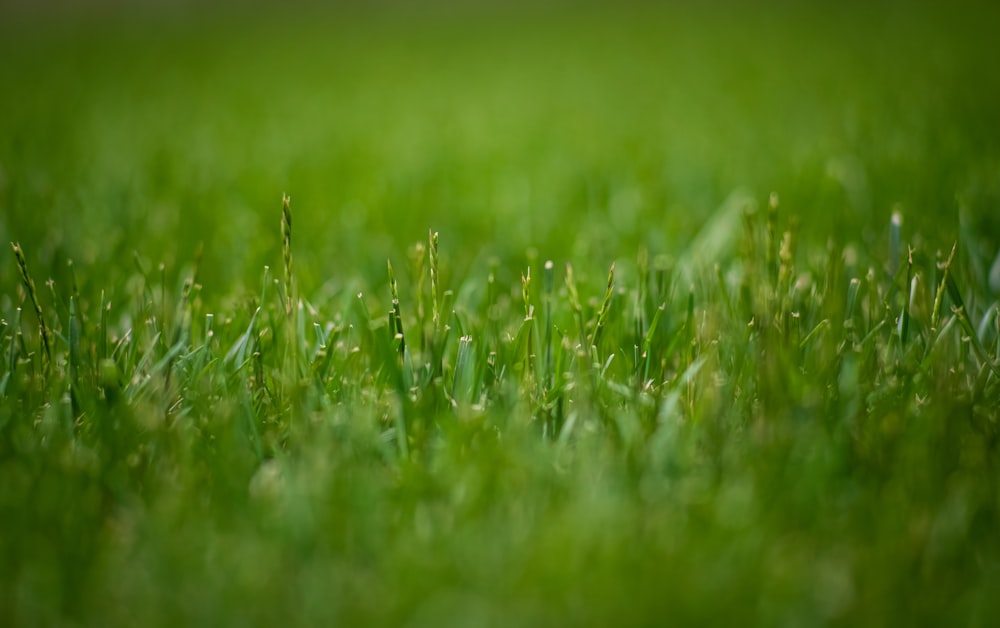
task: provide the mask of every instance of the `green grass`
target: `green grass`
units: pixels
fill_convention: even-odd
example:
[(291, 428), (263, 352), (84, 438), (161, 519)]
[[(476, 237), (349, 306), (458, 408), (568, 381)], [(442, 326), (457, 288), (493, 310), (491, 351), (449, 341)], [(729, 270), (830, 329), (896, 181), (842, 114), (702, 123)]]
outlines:
[(994, 261), (1000, 248), (1000, 76), (994, 69), (1000, 16), (989, 3), (950, 6), (721, 4), (701, 8), (679, 3), (618, 8), (398, 7), (194, 12), (185, 8), (47, 13), (0, 11), (0, 240), (17, 243), (0, 264), (0, 619), (3, 625), (819, 625), (993, 625), (1000, 620), (1000, 321)]

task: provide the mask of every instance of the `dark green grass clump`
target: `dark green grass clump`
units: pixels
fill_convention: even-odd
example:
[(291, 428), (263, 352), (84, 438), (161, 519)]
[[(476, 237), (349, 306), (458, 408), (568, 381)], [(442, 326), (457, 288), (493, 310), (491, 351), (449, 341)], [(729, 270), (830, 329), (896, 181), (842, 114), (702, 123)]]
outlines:
[[(443, 280), (447, 233), (415, 247), (402, 285), (389, 264), (389, 287), (327, 286), (321, 294), (295, 296), (289, 200), (282, 210), (284, 273), (264, 269), (261, 291), (216, 312), (205, 309), (196, 261), (174, 290), (137, 258), (136, 273), (114, 300), (53, 285), (45, 298), (37, 294), (22, 250), (14, 248), (24, 282), (0, 329), (0, 509), (2, 513), (0, 610), (16, 624), (142, 625), (295, 624), (515, 625), (689, 623), (989, 625), (1000, 616), (994, 585), (1000, 569), (998, 465), (1000, 342), (996, 301), (986, 295), (968, 255), (910, 248), (894, 215), (888, 256), (873, 256), (835, 244), (800, 252), (794, 222), (783, 219), (775, 196), (764, 212), (744, 198), (723, 225), (709, 225), (678, 264), (640, 250), (635, 260), (618, 259), (607, 276), (584, 275), (569, 265), (535, 262), (519, 274), (499, 267), (471, 269), (459, 286)], [(724, 265), (687, 263), (728, 237), (737, 244)]]

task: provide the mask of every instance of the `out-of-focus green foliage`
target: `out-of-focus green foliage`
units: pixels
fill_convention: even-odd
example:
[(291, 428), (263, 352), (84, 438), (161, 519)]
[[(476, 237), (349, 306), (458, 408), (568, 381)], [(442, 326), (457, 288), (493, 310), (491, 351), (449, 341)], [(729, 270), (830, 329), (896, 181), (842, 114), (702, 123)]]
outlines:
[(1000, 242), (1000, 75), (994, 67), (1000, 16), (990, 4), (927, 5), (676, 2), (619, 6), (436, 5), (192, 7), (0, 9), (0, 240), (21, 244), (0, 260), (0, 625), (734, 625), (991, 625), (1000, 619), (1000, 486), (998, 482), (1000, 318), (989, 276)]

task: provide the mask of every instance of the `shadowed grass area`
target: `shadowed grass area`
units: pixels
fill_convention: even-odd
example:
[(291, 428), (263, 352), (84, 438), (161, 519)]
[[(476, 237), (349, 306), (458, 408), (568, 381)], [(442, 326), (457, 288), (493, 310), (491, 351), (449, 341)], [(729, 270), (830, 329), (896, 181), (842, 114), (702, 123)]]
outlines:
[(10, 12), (0, 29), (0, 239), (19, 243), (0, 268), (0, 613), (13, 625), (408, 625), (990, 625), (997, 620), (1000, 318), (990, 275), (1000, 244), (1000, 76), (992, 68), (999, 21), (989, 5), (811, 7), (677, 3), (620, 7), (315, 7), (199, 10), (175, 6), (50, 13)]

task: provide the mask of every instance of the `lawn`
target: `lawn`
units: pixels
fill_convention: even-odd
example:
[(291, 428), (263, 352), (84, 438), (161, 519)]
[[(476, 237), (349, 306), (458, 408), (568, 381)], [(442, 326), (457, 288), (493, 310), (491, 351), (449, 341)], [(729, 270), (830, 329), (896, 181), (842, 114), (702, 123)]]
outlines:
[(991, 3), (674, 2), (595, 3), (223, 3), (209, 10), (184, 3), (0, 5), (0, 242), (13, 244), (0, 260), (0, 624), (15, 626), (221, 626), (994, 625), (1000, 622), (1000, 211), (1000, 10)]

